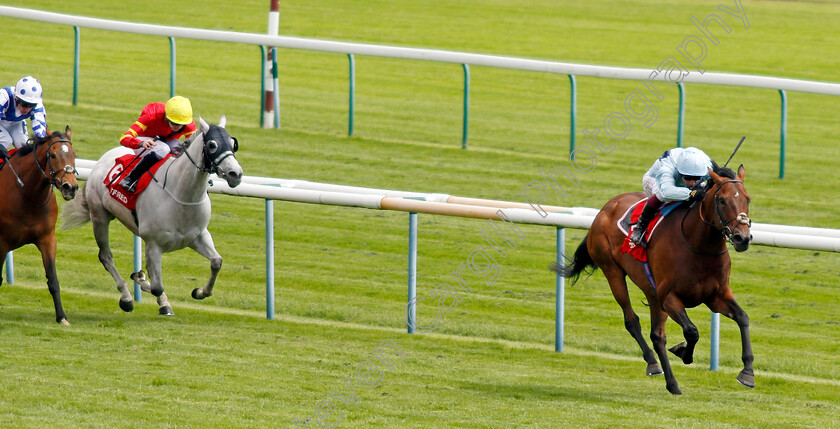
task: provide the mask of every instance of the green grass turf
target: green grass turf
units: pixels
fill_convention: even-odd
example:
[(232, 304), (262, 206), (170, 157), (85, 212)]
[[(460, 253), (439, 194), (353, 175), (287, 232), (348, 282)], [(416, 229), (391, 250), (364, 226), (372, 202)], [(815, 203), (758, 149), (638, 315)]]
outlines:
[[(189, 249), (164, 256), (164, 283), (177, 316), (161, 319), (149, 294), (130, 315), (120, 312), (112, 280), (98, 262), (90, 227), (59, 232), (58, 271), (71, 328), (56, 326), (37, 251), (30, 245), (15, 252), (16, 284), (0, 286), (0, 424), (4, 427), (207, 427), (288, 427), (315, 414), (318, 404), (347, 389), (344, 383), (384, 340), (393, 339), (406, 354), (373, 390), (356, 385), (356, 406), (333, 399), (344, 416), (341, 427), (555, 427), (606, 426), (830, 427), (836, 424), (840, 391), (838, 254), (757, 246), (733, 257), (732, 287), (750, 317), (758, 387), (748, 391), (733, 380), (741, 366), (739, 333), (733, 321), (722, 320), (721, 371), (708, 372), (709, 311), (703, 308), (688, 312), (702, 333), (694, 365), (672, 364), (685, 396), (670, 397), (661, 378), (644, 377), (644, 364), (601, 273), (566, 289), (566, 352), (554, 354), (554, 276), (545, 268), (554, 258), (554, 229), (522, 225), (526, 237), (501, 263), (501, 276), (491, 285), (469, 277), (473, 290), (432, 334), (407, 336), (402, 321), (406, 290), (407, 214), (282, 202), (275, 203), (277, 321), (264, 320), (264, 201), (214, 195), (210, 229), (225, 260), (214, 297), (195, 303), (188, 293), (205, 282), (210, 264)], [(259, 129), (259, 50), (253, 46), (178, 40), (178, 93), (190, 97), (197, 113), (215, 122), (222, 113), (242, 146), (238, 156), (246, 174), (517, 201), (521, 189), (545, 170), (568, 164), (568, 77), (473, 66), (469, 150), (461, 150), (461, 66), (358, 56), (355, 134), (347, 138), (347, 60), (344, 55), (280, 50), (282, 130)], [(653, 69), (696, 29), (688, 20), (714, 12), (717, 2), (508, 2), (479, 0), (451, 2), (281, 2), (281, 34)], [(742, 134), (748, 139), (733, 162), (746, 164), (753, 221), (836, 228), (838, 97), (790, 93), (786, 179), (778, 180), (779, 98), (777, 91), (687, 84), (686, 145), (696, 145), (724, 162)], [(116, 142), (147, 102), (169, 97), (168, 41), (159, 38), (83, 29), (79, 106), (72, 106), (73, 29), (1, 17), (6, 46), (0, 80), (9, 84), (30, 73), (44, 83), (51, 128), (71, 125), (79, 158), (96, 159)], [(746, 2), (750, 29), (736, 26), (708, 51), (706, 69), (840, 82), (840, 59), (836, 55), (838, 3)], [(659, 119), (647, 130), (634, 121), (632, 133), (609, 154), (599, 154), (597, 167), (564, 197), (551, 194), (546, 204), (599, 207), (615, 193), (638, 190), (640, 178), (655, 157), (676, 143), (676, 89), (657, 104)], [(151, 3), (141, 5), (49, 1), (6, 4), (96, 17), (251, 32), (265, 31), (267, 2), (213, 2)], [(428, 296), (481, 242), (482, 221), (424, 215), (420, 217), (418, 293)], [(640, 82), (578, 78), (578, 129), (599, 127)], [(111, 236), (118, 267), (126, 274), (131, 266), (131, 237), (115, 223)], [(630, 290), (645, 329), (649, 326), (640, 291)], [(421, 323), (430, 323), (434, 307), (427, 300), (417, 309)], [(567, 247), (577, 246), (584, 232), (568, 231)], [(668, 322), (670, 344), (682, 337), (676, 324)]]

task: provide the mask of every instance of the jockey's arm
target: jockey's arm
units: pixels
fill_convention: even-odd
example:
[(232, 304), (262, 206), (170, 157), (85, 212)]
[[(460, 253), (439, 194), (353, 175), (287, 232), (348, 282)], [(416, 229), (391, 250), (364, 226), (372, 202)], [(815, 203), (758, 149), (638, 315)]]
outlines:
[(660, 190), (661, 195), (668, 201), (685, 201), (689, 199), (690, 193), (689, 189), (681, 186), (677, 186), (674, 176), (674, 172), (670, 171), (661, 171), (657, 178), (657, 180)]
[(45, 108), (40, 104), (33, 110), (32, 115), (30, 121), (32, 126), (32, 130), (35, 135), (40, 138), (45, 138), (48, 134), (48, 129), (46, 119), (46, 115)]

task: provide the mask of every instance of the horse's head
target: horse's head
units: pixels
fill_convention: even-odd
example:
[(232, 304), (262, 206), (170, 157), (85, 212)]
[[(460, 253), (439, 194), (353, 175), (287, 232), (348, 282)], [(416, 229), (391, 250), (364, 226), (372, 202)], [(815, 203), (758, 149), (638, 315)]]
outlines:
[(71, 138), (72, 132), (68, 125), (63, 133), (56, 131), (42, 139), (36, 140), (36, 145), (42, 146), (46, 147), (46, 152), (44, 166), (38, 165), (52, 185), (59, 189), (64, 199), (69, 201), (73, 199), (78, 188), (75, 165), (76, 155), (72, 145)]
[(730, 168), (721, 168), (716, 172), (710, 170), (710, 175), (712, 182), (711, 187), (702, 203), (701, 212), (706, 219), (715, 219), (713, 223), (733, 245), (736, 251), (741, 252), (748, 249), (752, 236), (750, 232), (751, 221), (749, 217), (749, 209), (750, 197), (745, 188), (743, 182), (745, 175), (745, 169), (742, 164), (738, 169), (737, 176)]
[(238, 150), (238, 141), (229, 134), (224, 127), (226, 122), (225, 116), (222, 116), (219, 125), (209, 125), (199, 116), (200, 129), (203, 140), (203, 146), (204, 168), (215, 173), (226, 181), (231, 188), (238, 186), (242, 179), (243, 171), (235, 157), (235, 154)]

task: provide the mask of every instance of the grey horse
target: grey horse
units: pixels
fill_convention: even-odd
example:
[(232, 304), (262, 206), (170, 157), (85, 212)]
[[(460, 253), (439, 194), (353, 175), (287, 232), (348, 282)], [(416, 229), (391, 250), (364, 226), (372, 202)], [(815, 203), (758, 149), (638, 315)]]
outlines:
[(215, 248), (211, 235), (207, 229), (211, 214), (211, 203), (207, 193), (208, 176), (214, 172), (232, 187), (238, 186), (242, 179), (243, 172), (234, 154), (238, 148), (238, 142), (225, 131), (225, 117), (221, 116), (220, 125), (209, 125), (200, 117), (198, 130), (186, 141), (183, 155), (169, 158), (157, 171), (152, 182), (137, 198), (135, 214), (111, 197), (105, 183), (106, 178), (118, 157), (133, 151), (121, 146), (107, 151), (97, 162), (81, 194), (62, 208), (62, 229), (74, 228), (91, 221), (99, 252), (99, 260), (114, 279), (121, 294), (119, 304), (122, 311), (131, 312), (134, 306), (133, 297), (126, 282), (116, 269), (109, 243), (109, 223), (115, 218), (144, 241), (148, 279), (142, 270), (131, 275), (131, 279), (139, 283), (142, 290), (156, 296), (160, 315), (172, 315), (173, 311), (165, 295), (161, 275), (162, 254), (189, 247), (210, 260), (211, 274), (205, 287), (193, 289), (192, 298), (202, 299), (212, 295), (215, 282), (222, 263), (222, 258)]

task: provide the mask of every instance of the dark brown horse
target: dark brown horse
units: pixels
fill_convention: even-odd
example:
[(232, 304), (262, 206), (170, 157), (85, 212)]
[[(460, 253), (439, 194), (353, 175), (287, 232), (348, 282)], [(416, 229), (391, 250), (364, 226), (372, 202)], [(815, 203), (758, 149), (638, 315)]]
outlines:
[[(625, 236), (615, 225), (632, 204), (645, 197), (642, 193), (622, 194), (610, 200), (595, 218), (587, 236), (577, 249), (570, 266), (552, 268), (561, 275), (577, 280), (583, 271), (591, 272), (598, 268), (602, 270), (618, 303), (622, 309), (626, 328), (639, 345), (648, 364), (647, 375), (665, 374), (667, 390), (673, 394), (681, 394), (669, 362), (666, 349), (665, 323), (668, 315), (681, 326), (686, 343), (681, 343), (671, 349), (686, 364), (692, 363), (695, 346), (699, 338), (698, 330), (688, 317), (685, 309), (704, 304), (712, 310), (735, 320), (740, 328), (744, 368), (737, 377), (739, 383), (754, 388), (753, 359), (748, 326), (748, 316), (737, 303), (729, 286), (731, 259), (726, 247), (728, 239), (739, 253), (748, 249), (751, 238), (748, 213), (750, 198), (743, 184), (745, 169), (741, 164), (736, 175), (730, 168), (719, 168), (715, 165), (705, 198), (689, 208), (686, 204), (677, 208), (660, 223), (647, 248), (649, 264), (656, 286), (655, 290), (646, 277), (643, 264), (628, 254), (620, 252)], [(656, 355), (648, 346), (642, 334), (639, 318), (632, 308), (626, 282), (627, 275), (643, 291), (650, 306), (651, 320), (651, 339)], [(657, 363), (656, 354), (662, 364)]]
[[(52, 296), (55, 308), (57, 322), (68, 325), (60, 297), (60, 288), (55, 269), (56, 244), (55, 227), (58, 210), (53, 188), (58, 188), (65, 200), (73, 199), (78, 188), (75, 172), (75, 153), (70, 140), (71, 131), (68, 125), (64, 133), (56, 131), (43, 138), (36, 138), (31, 145), (25, 145), (14, 153), (0, 168), (0, 242), (0, 257), (26, 244), (35, 244), (41, 253), (49, 290)], [(2, 284), (2, 266), (4, 259), (0, 259), (0, 284)]]

